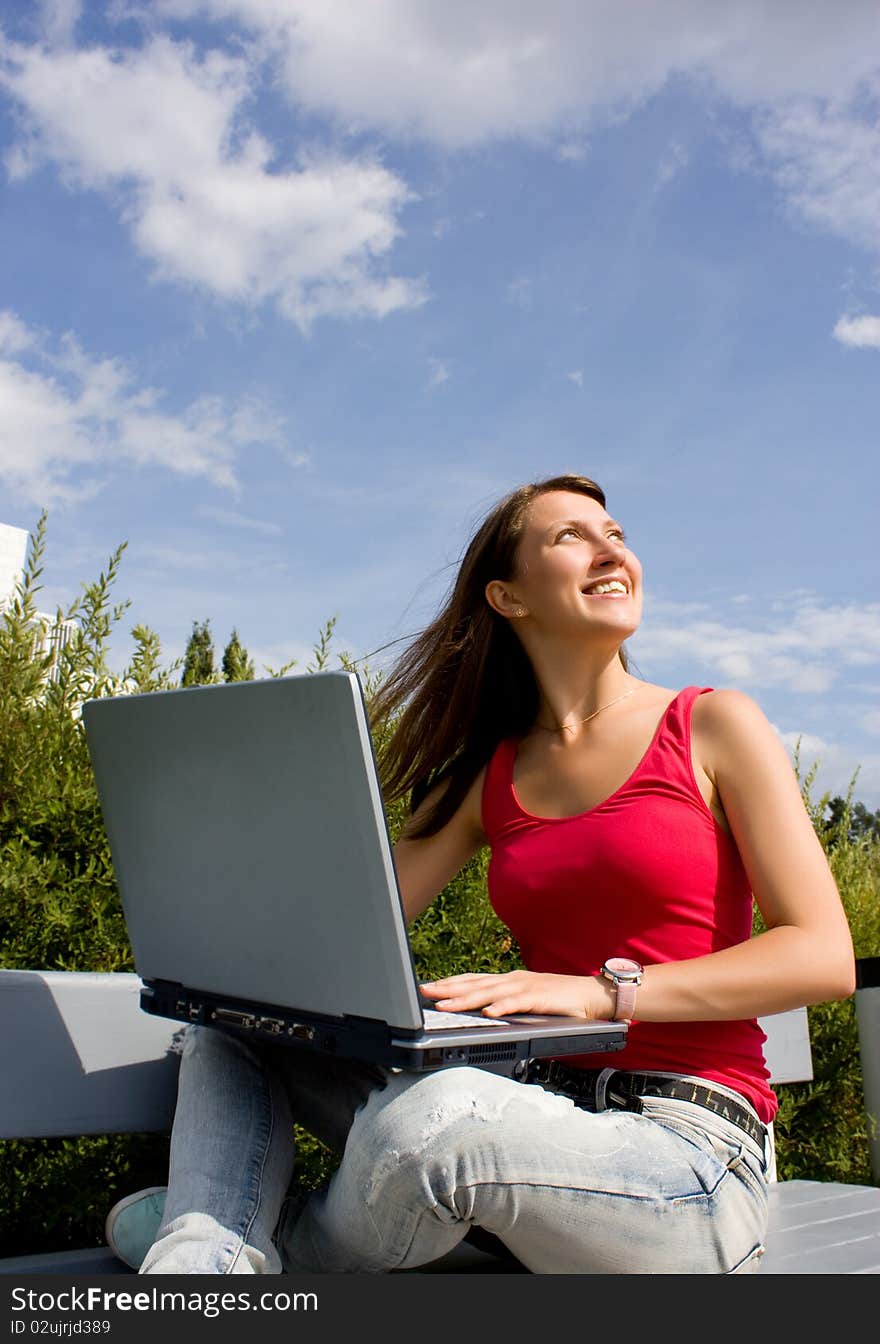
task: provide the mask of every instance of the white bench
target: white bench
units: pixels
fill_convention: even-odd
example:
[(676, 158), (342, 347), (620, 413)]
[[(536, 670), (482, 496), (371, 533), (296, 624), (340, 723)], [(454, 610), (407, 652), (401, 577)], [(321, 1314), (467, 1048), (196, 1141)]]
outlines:
[[(139, 1007), (140, 980), (136, 975), (0, 970), (0, 1014), (8, 1029), (0, 1035), (0, 1138), (169, 1132), (175, 1104), (180, 1025), (145, 1013)], [(875, 1125), (871, 1157), (874, 1186), (800, 1180), (775, 1182), (771, 1192), (771, 1218), (761, 1273), (880, 1273), (880, 1140), (875, 1132), (880, 1101), (880, 958), (860, 963), (860, 985), (856, 997), (866, 1108)], [(814, 1076), (805, 1009), (761, 1019), (767, 1037), (766, 1056), (774, 1083), (805, 1081)], [(54, 1273), (71, 1274), (131, 1273), (106, 1247), (14, 1257), (0, 1261), (1, 1274)], [(509, 1271), (509, 1264), (464, 1243), (430, 1268), (432, 1272)]]

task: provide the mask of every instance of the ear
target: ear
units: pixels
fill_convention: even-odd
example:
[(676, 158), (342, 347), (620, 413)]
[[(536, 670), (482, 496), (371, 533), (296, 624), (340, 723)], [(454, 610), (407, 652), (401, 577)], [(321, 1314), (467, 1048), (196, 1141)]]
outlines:
[(520, 618), (528, 614), (526, 609), (503, 582), (495, 580), (487, 583), (484, 593), (487, 602), (492, 609), (505, 618)]

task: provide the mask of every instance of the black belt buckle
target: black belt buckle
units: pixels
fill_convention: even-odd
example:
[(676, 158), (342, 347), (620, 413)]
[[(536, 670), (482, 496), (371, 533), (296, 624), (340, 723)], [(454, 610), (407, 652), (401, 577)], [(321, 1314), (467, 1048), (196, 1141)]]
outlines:
[(605, 1092), (606, 1105), (631, 1112), (641, 1114), (644, 1108), (642, 1097), (625, 1086), (626, 1075), (619, 1072), (612, 1075), (607, 1081)]
[(517, 1063), (513, 1071), (514, 1078), (523, 1083), (539, 1083), (547, 1080), (547, 1072), (552, 1062), (537, 1058), (531, 1057)]

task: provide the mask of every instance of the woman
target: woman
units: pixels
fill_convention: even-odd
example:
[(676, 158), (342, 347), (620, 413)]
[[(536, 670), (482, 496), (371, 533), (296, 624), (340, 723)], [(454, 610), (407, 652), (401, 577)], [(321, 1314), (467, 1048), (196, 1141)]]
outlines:
[[(375, 725), (395, 721), (381, 760), (386, 803), (408, 794), (413, 809), (394, 854), (407, 917), (414, 920), (481, 846), (490, 846), (489, 897), (516, 937), (528, 970), (454, 976), (423, 987), (440, 1011), (557, 1013), (630, 1021), (627, 1044), (611, 1061), (592, 1055), (532, 1064), (523, 1081), (465, 1067), (415, 1075), (250, 1045), (205, 1027), (190, 1031), (182, 1063), (167, 1198), (149, 1191), (122, 1201), (108, 1216), (108, 1240), (140, 1272), (386, 1272), (431, 1262), (476, 1228), (497, 1238), (528, 1271), (543, 1273), (730, 1273), (756, 1270), (763, 1248), (776, 1099), (768, 1083), (757, 1016), (847, 996), (855, 990), (853, 949), (841, 900), (782, 745), (755, 702), (739, 691), (688, 686), (677, 692), (632, 677), (622, 646), (642, 617), (642, 570), (595, 482), (573, 474), (521, 487), (495, 506), (470, 543), (449, 602), (385, 680), (371, 707)], [(326, 1191), (282, 1205), (293, 1162), (293, 1117), (343, 1154)], [(751, 938), (753, 899), (758, 903), (767, 931)], [(679, 574), (688, 585), (686, 547)]]

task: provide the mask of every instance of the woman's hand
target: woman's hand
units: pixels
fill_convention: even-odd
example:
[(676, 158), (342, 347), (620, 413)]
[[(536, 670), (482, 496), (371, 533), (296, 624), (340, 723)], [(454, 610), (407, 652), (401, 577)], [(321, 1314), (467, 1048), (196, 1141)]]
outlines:
[(608, 1019), (614, 1011), (614, 990), (600, 977), (582, 977), (562, 974), (540, 973), (520, 969), (508, 973), (462, 974), (431, 982), (423, 983), (420, 987), (424, 995), (435, 1000), (435, 1007), (442, 1011), (472, 1012), (481, 1009), (487, 1017), (503, 1017), (509, 1014), (533, 1013), (571, 1016), (589, 1020)]

